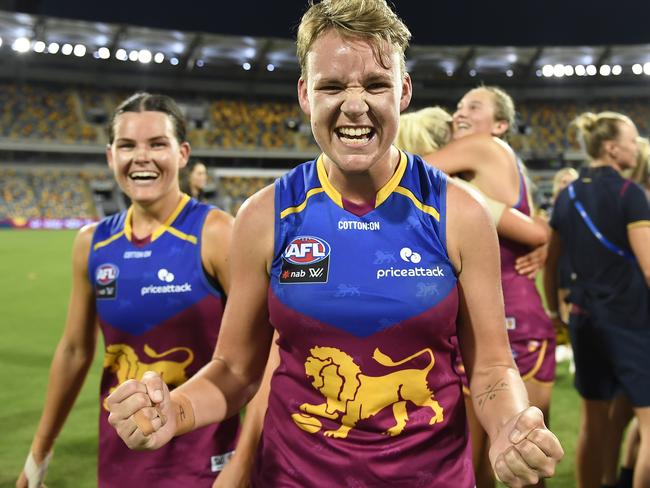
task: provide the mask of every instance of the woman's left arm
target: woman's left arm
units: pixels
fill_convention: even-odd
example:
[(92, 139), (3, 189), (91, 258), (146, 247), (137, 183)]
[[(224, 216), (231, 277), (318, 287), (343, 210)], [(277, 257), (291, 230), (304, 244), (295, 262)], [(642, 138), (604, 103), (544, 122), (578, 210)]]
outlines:
[(449, 255), (458, 272), (458, 284), (460, 299), (458, 321), (458, 333), (462, 356), (468, 374), (474, 407), (480, 421), (491, 439), (490, 459), (497, 476), (506, 484), (517, 487), (535, 483), (542, 477), (552, 476), (556, 465), (563, 456), (563, 451), (555, 435), (546, 428), (541, 410), (529, 406), (526, 390), (512, 358), (506, 330), (503, 300), (500, 277), (500, 264), (496, 231), (486, 210), (455, 184), (449, 184), (447, 200), (447, 235)]

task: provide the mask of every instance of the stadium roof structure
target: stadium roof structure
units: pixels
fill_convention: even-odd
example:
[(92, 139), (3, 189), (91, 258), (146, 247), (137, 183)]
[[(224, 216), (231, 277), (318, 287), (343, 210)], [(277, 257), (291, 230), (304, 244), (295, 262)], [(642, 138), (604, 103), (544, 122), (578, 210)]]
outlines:
[[(224, 35), (202, 32), (167, 30), (123, 24), (83, 21), (4, 11), (0, 11), (0, 77), (12, 80), (38, 80), (96, 84), (102, 86), (132, 86), (266, 96), (273, 95), (295, 96), (295, 83), (299, 75), (294, 43), (291, 39)], [(518, 97), (559, 98), (588, 97), (594, 94), (632, 97), (647, 96), (650, 79), (650, 45), (548, 46), (448, 46), (415, 44), (410, 47), (407, 56), (407, 67), (413, 79), (416, 97), (456, 99), (459, 93), (479, 83), (496, 84), (506, 87)]]

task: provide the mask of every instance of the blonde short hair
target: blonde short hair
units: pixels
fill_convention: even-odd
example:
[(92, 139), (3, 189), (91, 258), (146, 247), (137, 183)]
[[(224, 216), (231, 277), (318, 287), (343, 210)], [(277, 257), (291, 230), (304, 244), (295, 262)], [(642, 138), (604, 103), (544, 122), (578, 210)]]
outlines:
[(400, 121), (398, 133), (395, 141), (395, 145), (400, 148), (411, 153), (422, 155), (430, 153), (445, 145), (451, 139), (451, 127), (452, 117), (448, 112), (441, 108), (437, 107), (429, 107), (413, 112), (405, 113), (400, 116)]
[(405, 74), (405, 53), (411, 37), (411, 33), (406, 26), (384, 0), (323, 0), (317, 4), (310, 0), (308, 9), (301, 19), (297, 35), (297, 55), (301, 68), (302, 77), (306, 77), (307, 56), (314, 42), (327, 30), (334, 29), (345, 38), (360, 38), (370, 41), (377, 59), (383, 67), (388, 68), (388, 61), (391, 53), (386, 51), (386, 43), (395, 48), (400, 55), (401, 74)]

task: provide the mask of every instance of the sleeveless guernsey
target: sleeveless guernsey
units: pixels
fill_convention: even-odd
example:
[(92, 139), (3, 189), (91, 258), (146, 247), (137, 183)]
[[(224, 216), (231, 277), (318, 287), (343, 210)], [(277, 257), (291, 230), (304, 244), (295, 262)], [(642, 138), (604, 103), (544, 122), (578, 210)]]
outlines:
[(211, 359), (219, 330), (225, 299), (223, 291), (209, 282), (201, 262), (201, 233), (206, 216), (212, 207), (198, 202), (185, 195), (166, 223), (151, 236), (150, 241), (137, 246), (131, 230), (131, 210), (103, 219), (95, 230), (89, 260), (89, 278), (95, 289), (97, 313), (105, 344), (104, 367), (101, 383), (100, 432), (98, 472), (99, 487), (154, 486), (160, 487), (201, 486), (209, 487), (233, 449), (238, 427), (238, 418), (232, 418), (218, 425), (209, 426), (174, 439), (161, 449), (149, 453), (129, 450), (108, 422), (108, 412), (104, 406), (105, 398), (123, 381), (133, 378), (140, 379), (147, 370), (159, 372), (171, 389), (183, 383)]
[(377, 194), (374, 206), (355, 205), (345, 200), (329, 182), (322, 158), (300, 165), (275, 183), (275, 247), (268, 298), (271, 324), (278, 330), (281, 362), (272, 379), (271, 392), (254, 477), (254, 487), (300, 487), (311, 486), (472, 487), (474, 483), (460, 379), (452, 367), (456, 352), (451, 341), (456, 334), (458, 299), (455, 274), (446, 252), (446, 176), (417, 157), (403, 152), (395, 174)]

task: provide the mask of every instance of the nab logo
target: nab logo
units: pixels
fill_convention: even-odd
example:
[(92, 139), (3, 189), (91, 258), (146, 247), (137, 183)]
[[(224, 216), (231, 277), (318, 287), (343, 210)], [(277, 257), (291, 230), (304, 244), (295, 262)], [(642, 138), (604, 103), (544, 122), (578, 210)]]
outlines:
[(106, 263), (108, 264), (103, 264), (98, 267), (96, 273), (96, 282), (100, 285), (105, 286), (110, 284), (114, 282), (117, 278), (119, 273), (119, 269), (114, 264)]
[(293, 264), (300, 265), (314, 264), (327, 258), (330, 253), (330, 245), (325, 241), (316, 237), (306, 236), (300, 236), (293, 239), (286, 248), (284, 254), (285, 260)]
[(109, 263), (105, 263), (98, 267), (95, 273), (96, 285), (95, 287), (96, 299), (114, 299), (117, 294), (117, 283), (116, 281), (119, 274), (119, 268), (113, 264)]
[(280, 283), (285, 284), (326, 283), (328, 279), (329, 261), (331, 248), (329, 244), (322, 239), (311, 236), (297, 236), (287, 246), (282, 256), (282, 266), (279, 278)]

